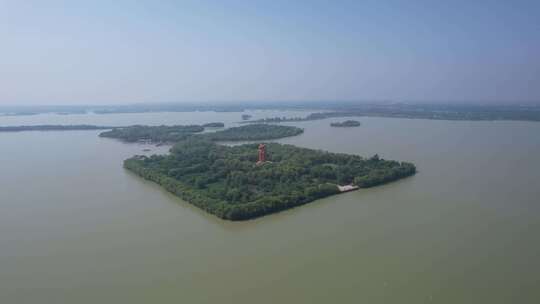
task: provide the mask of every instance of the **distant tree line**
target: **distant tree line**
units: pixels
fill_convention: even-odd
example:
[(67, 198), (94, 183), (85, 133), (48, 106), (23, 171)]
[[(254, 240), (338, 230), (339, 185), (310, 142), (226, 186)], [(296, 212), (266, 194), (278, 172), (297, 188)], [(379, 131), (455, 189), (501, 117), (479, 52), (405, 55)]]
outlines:
[(396, 118), (419, 119), (442, 120), (481, 121), (509, 120), (522, 121), (540, 121), (540, 107), (498, 106), (479, 106), (439, 105), (372, 105), (370, 106), (348, 106), (338, 110), (310, 114), (305, 117), (274, 117), (243, 121), (242, 123), (270, 123), (295, 122), (317, 120), (330, 118), (353, 117), (379, 117)]

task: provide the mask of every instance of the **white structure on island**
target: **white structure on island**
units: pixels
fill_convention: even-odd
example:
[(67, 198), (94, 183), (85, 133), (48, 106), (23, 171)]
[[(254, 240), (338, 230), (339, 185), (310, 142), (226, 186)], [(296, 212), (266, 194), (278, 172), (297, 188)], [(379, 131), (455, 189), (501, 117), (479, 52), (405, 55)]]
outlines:
[(351, 184), (350, 185), (346, 185), (342, 186), (338, 185), (337, 186), (340, 192), (345, 192), (352, 191), (360, 188), (357, 186), (355, 186)]

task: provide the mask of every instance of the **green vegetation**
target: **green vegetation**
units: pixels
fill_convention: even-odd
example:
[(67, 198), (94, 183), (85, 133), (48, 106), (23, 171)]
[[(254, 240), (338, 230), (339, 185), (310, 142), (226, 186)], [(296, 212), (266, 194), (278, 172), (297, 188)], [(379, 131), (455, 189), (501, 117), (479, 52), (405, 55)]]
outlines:
[(116, 138), (128, 142), (133, 142), (142, 141), (162, 143), (167, 142), (177, 142), (184, 139), (191, 134), (204, 131), (204, 127), (197, 125), (190, 125), (184, 126), (180, 125), (172, 126), (147, 126), (138, 125), (134, 126), (118, 128), (115, 128), (109, 131), (101, 133), (100, 137)]
[(343, 122), (339, 122), (331, 123), (330, 126), (335, 127), (357, 127), (361, 125), (362, 124), (358, 121), (352, 120), (347, 120)]
[(61, 131), (82, 130), (99, 130), (110, 129), (114, 127), (101, 126), (89, 125), (33, 125), (31, 126), (8, 126), (0, 127), (0, 132), (10, 132), (33, 131)]
[[(125, 161), (123, 166), (144, 178), (159, 184), (172, 193), (200, 208), (223, 219), (232, 220), (246, 220), (308, 203), (314, 200), (339, 193), (337, 185), (354, 184), (360, 187), (371, 187), (412, 175), (416, 172), (415, 166), (409, 163), (383, 160), (376, 156), (366, 159), (359, 156), (333, 153), (274, 143), (267, 144), (268, 162), (256, 166), (258, 148), (258, 144), (248, 144), (236, 146), (227, 146), (215, 144), (212, 140), (242, 140), (253, 137), (252, 132), (258, 131), (278, 136), (270, 131), (280, 130), (282, 135), (297, 133), (296, 127), (261, 125), (251, 125), (218, 132), (219, 136), (213, 137), (203, 134), (190, 136), (179, 142), (172, 148), (170, 155), (136, 156)], [(282, 132), (286, 129), (291, 131)]]

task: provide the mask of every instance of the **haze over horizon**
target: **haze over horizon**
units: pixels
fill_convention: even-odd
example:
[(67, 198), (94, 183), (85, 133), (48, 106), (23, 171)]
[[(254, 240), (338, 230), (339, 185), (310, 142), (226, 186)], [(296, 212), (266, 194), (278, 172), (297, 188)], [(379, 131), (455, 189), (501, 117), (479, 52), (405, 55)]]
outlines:
[(0, 0), (0, 40), (0, 106), (27, 105), (98, 105), (164, 102), (212, 102), (250, 101), (307, 102), (313, 100), (447, 102), (509, 104), (540, 103), (540, 4), (536, 1), (457, 1), (436, 3), (432, 1), (294, 1), (225, 1), (164, 1), (159, 3), (122, 1), (109, 2), (25, 1)]

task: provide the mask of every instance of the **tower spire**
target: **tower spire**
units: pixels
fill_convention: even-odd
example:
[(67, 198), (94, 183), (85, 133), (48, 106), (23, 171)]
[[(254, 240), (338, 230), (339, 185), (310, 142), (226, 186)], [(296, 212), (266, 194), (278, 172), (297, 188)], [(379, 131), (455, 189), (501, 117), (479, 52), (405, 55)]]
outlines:
[(265, 144), (261, 143), (258, 148), (258, 160), (257, 164), (261, 164), (265, 162), (266, 162), (266, 148)]

